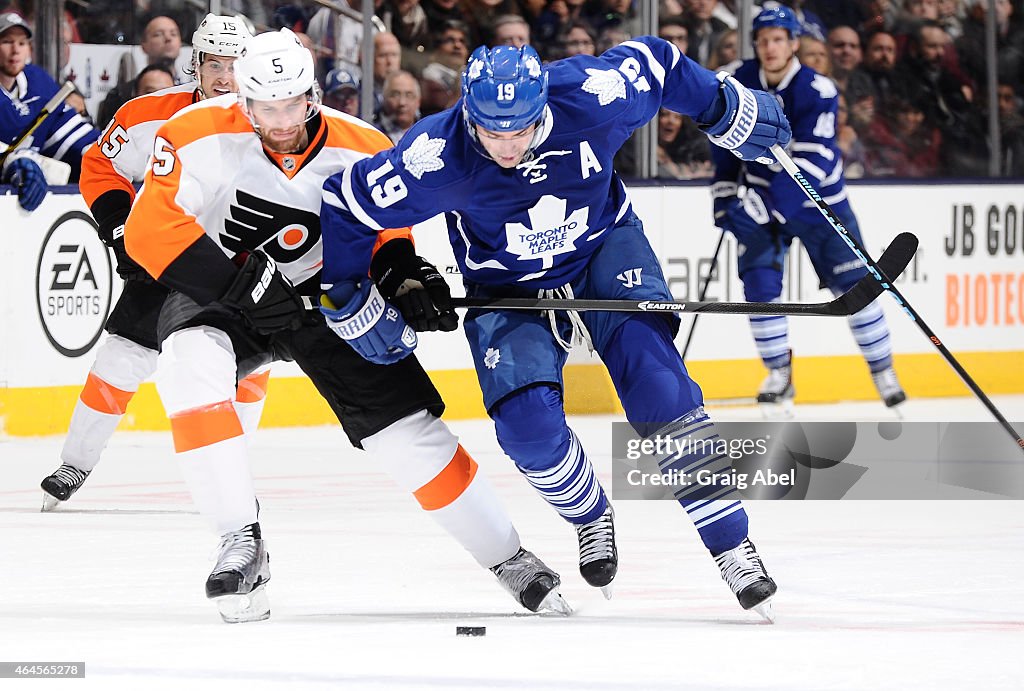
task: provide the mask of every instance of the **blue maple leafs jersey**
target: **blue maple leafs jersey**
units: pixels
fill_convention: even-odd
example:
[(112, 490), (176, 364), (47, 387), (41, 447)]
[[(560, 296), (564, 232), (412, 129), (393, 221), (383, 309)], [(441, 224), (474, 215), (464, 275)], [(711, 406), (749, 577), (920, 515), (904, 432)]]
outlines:
[[(765, 83), (760, 63), (757, 59), (743, 61), (732, 76), (743, 86), (772, 93), (782, 104), (782, 110), (793, 129), (793, 139), (787, 152), (828, 205), (835, 206), (846, 201), (846, 182), (843, 176), (843, 155), (836, 141), (836, 117), (839, 110), (839, 91), (834, 82), (806, 67), (795, 56), (788, 72), (777, 87), (771, 88)], [(769, 166), (752, 162), (743, 162), (717, 146), (712, 146), (712, 159), (715, 163), (715, 181), (737, 182), (767, 189), (776, 212), (786, 219), (804, 218), (817, 222), (820, 213), (803, 191), (776, 163)]]
[(505, 170), (486, 157), (471, 138), (463, 121), (462, 103), (415, 123), (395, 148), (360, 161), (325, 182), (322, 218), (325, 260), (323, 279), (328, 284), (365, 278), (377, 229), (409, 226), (445, 212), (455, 256), (465, 277), (474, 282), (548, 288), (564, 285), (581, 272), (610, 229), (631, 208), (627, 191), (612, 166), (613, 156), (634, 130), (651, 120), (662, 106), (696, 118), (713, 104), (721, 87), (714, 74), (678, 52), (672, 44), (654, 37), (642, 37), (622, 43), (598, 57), (577, 56), (549, 64), (548, 116), (531, 157), (514, 168)]
[[(29, 63), (16, 78), (12, 92), (0, 89), (4, 93), (0, 98), (0, 142), (11, 143), (31, 122), (43, 107), (60, 88), (57, 84), (42, 68)], [(91, 143), (97, 139), (100, 133), (65, 102), (34, 131), (28, 146), (49, 157), (65, 161), (72, 166), (74, 180), (77, 176), (83, 151)]]
[[(801, 64), (795, 57), (787, 74), (776, 88), (769, 88), (763, 79), (759, 62), (755, 60), (744, 61), (735, 71), (734, 77), (745, 86), (775, 94), (779, 98), (792, 129), (792, 141), (787, 151), (807, 178), (829, 205), (834, 206), (847, 199), (841, 152), (836, 142), (836, 118), (838, 110), (838, 91), (832, 80)], [(715, 164), (715, 181), (737, 182), (769, 190), (775, 210), (786, 219), (801, 217), (814, 221), (820, 220), (819, 211), (778, 164), (768, 166), (754, 162), (742, 162), (727, 151), (712, 146), (712, 157)]]

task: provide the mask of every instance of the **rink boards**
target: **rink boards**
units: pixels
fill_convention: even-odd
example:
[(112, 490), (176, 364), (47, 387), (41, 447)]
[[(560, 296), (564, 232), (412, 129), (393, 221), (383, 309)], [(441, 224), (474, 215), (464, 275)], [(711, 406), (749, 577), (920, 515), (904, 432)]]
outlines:
[[(898, 287), (987, 393), (1024, 393), (1024, 184), (856, 185), (849, 190), (869, 252), (876, 258), (891, 238), (903, 231), (916, 233), (922, 246)], [(13, 195), (0, 196), (0, 207), (8, 240), (0, 251), (0, 420), (7, 435), (62, 434), (102, 335), (102, 325), (121, 288), (107, 251), (97, 238), (82, 198), (70, 189), (53, 195), (33, 214), (22, 212)], [(695, 300), (720, 235), (711, 222), (711, 200), (706, 186), (639, 186), (630, 188), (633, 200), (676, 298)], [(871, 399), (876, 395), (844, 319), (791, 318), (797, 397), (805, 402)], [(687, 364), (709, 399), (748, 399), (764, 375), (744, 316), (707, 316), (700, 318)], [(965, 395), (967, 391), (922, 333), (889, 297), (883, 296), (901, 379), (911, 397)], [(462, 334), (422, 334), (418, 354), (445, 397), (451, 418), (479, 417), (484, 414), (468, 348)], [(281, 363), (274, 368), (263, 426), (311, 425), (331, 422), (331, 413), (293, 363)], [(618, 411), (613, 389), (597, 357), (576, 350), (566, 371), (568, 410), (577, 413)], [(461, 290), (460, 279), (444, 229), (433, 220), (416, 228), (417, 249), (440, 267), (458, 294)], [(736, 274), (736, 244), (727, 237), (705, 299), (741, 301), (744, 293)], [(828, 300), (803, 252), (787, 269), (783, 300), (813, 302)], [(152, 384), (146, 384), (134, 399), (122, 426), (132, 429), (166, 429), (167, 423)], [(691, 323), (684, 317), (678, 341), (681, 348)]]

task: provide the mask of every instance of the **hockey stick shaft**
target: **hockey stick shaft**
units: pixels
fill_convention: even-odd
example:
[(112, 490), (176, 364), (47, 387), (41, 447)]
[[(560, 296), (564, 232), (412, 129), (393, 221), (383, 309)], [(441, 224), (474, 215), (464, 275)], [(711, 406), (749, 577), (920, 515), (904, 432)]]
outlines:
[[(718, 257), (724, 242), (726, 231), (723, 229), (720, 234), (707, 275), (699, 292), (698, 297), (698, 301), (704, 302), (713, 275), (717, 266)], [(694, 316), (689, 328), (686, 340), (680, 355), (685, 360), (694, 335), (699, 315)]]
[(889, 292), (919, 328), (929, 339), (946, 361), (978, 399), (1014, 440), (1024, 453), (1024, 440), (962, 366), (959, 362), (901, 293), (893, 284), (892, 277), (887, 275), (867, 254), (865, 250), (846, 228), (837, 215), (807, 180), (790, 156), (778, 145), (773, 145), (771, 152), (790, 176), (816, 206), (829, 223), (866, 267), (869, 275), (880, 283), (884, 291)]
[(68, 80), (43, 107), (35, 117), (13, 141), (9, 143), (7, 149), (0, 153), (0, 167), (8, 156), (23, 145), (24, 143), (55, 109), (59, 107), (74, 90), (76, 86)]
[[(809, 316), (849, 316), (863, 309), (883, 292), (882, 286), (870, 276), (865, 276), (847, 292), (827, 303), (700, 302), (644, 300), (646, 301), (586, 299), (504, 298), (452, 298), (453, 307), (504, 310), (522, 310), (533, 311), (556, 310), (670, 313), (700, 313), (748, 315), (753, 314)], [(917, 238), (909, 233), (904, 233), (893, 240), (878, 262), (892, 275), (899, 275), (911, 260), (917, 247)]]

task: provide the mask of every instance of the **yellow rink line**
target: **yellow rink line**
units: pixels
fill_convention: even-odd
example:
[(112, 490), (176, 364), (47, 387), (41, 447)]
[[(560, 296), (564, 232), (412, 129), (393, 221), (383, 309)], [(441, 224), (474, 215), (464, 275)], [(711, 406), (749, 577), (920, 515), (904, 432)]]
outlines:
[[(81, 386), (52, 387), (0, 388), (0, 431), (13, 436), (64, 434)], [(848, 400), (873, 400), (877, 396), (864, 362), (858, 355), (834, 356), (808, 356), (795, 360), (794, 373), (798, 402), (815, 403)], [(306, 378), (271, 378), (267, 403), (261, 423), (264, 428), (332, 424), (335, 417)], [(757, 359), (690, 362), (690, 371), (702, 388), (707, 399), (751, 399), (765, 374)], [(937, 353), (896, 355), (896, 368), (909, 397), (943, 397), (971, 394)], [(575, 414), (621, 413), (614, 389), (602, 364), (567, 365), (565, 372), (567, 412)], [(961, 353), (957, 358), (987, 394), (1024, 393), (1024, 351)], [(484, 418), (485, 414), (474, 371), (469, 369), (432, 371), (431, 376), (447, 403), (446, 419)], [(152, 383), (145, 383), (133, 400), (119, 429), (156, 431), (170, 428)]]

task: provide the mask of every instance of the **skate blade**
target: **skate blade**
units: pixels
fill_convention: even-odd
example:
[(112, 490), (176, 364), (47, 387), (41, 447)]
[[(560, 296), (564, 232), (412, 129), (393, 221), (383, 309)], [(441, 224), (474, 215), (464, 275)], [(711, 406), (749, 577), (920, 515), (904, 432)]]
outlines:
[(224, 595), (215, 599), (220, 615), (225, 623), (242, 623), (265, 620), (270, 617), (270, 609), (269, 600), (265, 587), (261, 586), (247, 594)]
[(574, 612), (566, 600), (562, 597), (557, 588), (550, 591), (541, 602), (538, 608), (538, 612), (549, 612), (565, 616), (569, 616)]
[(41, 508), (41, 512), (50, 512), (56, 509), (62, 502), (46, 492), (44, 492), (43, 499), (43, 503)]
[(614, 593), (614, 582), (601, 587), (600, 589), (606, 600), (611, 600)]
[(784, 399), (783, 401), (775, 403), (757, 403), (763, 418), (769, 420), (786, 420), (794, 418), (794, 404), (793, 399)]
[(772, 606), (771, 598), (751, 608), (762, 617), (770, 624), (774, 624), (776, 620), (775, 614)]

